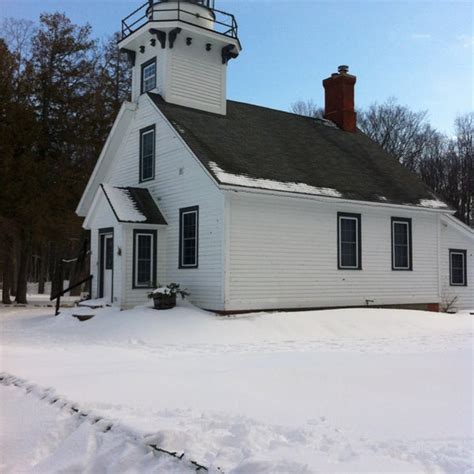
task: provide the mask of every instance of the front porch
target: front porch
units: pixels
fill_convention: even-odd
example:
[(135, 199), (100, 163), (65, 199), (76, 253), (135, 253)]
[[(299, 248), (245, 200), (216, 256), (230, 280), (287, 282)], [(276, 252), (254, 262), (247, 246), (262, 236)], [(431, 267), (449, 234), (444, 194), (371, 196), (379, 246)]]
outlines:
[(123, 309), (146, 303), (148, 292), (155, 287), (160, 278), (165, 278), (166, 229), (167, 222), (147, 189), (141, 188), (123, 188), (102, 184), (97, 191), (93, 204), (84, 222), (84, 227), (91, 231), (91, 273), (95, 282), (92, 286), (91, 297), (97, 298)]

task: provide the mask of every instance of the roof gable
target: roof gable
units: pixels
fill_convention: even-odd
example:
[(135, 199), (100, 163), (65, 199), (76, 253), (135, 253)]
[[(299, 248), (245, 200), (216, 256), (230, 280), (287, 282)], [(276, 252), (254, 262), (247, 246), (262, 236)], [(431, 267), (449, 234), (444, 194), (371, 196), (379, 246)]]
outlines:
[(98, 188), (105, 178), (108, 169), (116, 155), (126, 131), (132, 120), (137, 105), (129, 102), (124, 102), (116, 118), (99, 157), (75, 212), (80, 216), (86, 216), (88, 210), (92, 204)]
[(443, 221), (447, 224), (445, 225), (451, 224), (458, 230), (466, 236), (472, 240), (474, 240), (474, 228), (472, 228), (467, 225), (463, 222), (454, 216), (452, 215), (446, 215), (442, 216), (442, 221)]
[(226, 117), (167, 103), (159, 95), (148, 93), (151, 99), (218, 183), (232, 185), (344, 198), (346, 199), (418, 206), (422, 207), (448, 209), (427, 187), (418, 177), (406, 169), (393, 157), (360, 131), (353, 133), (345, 132), (324, 120), (320, 120), (239, 102), (228, 101)]

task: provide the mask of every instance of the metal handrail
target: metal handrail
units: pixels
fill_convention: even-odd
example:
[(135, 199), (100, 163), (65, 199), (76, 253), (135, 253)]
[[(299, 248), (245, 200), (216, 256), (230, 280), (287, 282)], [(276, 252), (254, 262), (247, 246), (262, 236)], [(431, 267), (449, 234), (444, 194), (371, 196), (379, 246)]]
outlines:
[(61, 296), (64, 296), (64, 294), (81, 285), (87, 282), (88, 281), (92, 281), (93, 277), (93, 275), (89, 275), (89, 276), (71, 286), (66, 289), (62, 290), (55, 295), (50, 297), (50, 301), (56, 300), (55, 316), (57, 316), (59, 313), (60, 302)]
[[(122, 32), (121, 39), (124, 39), (139, 29), (150, 21), (156, 22), (181, 21), (206, 30), (211, 31), (230, 37), (238, 39), (238, 26), (236, 21), (234, 15), (214, 8), (205, 7), (214, 14), (213, 24), (225, 27), (224, 31), (215, 30), (188, 22), (182, 19), (182, 14), (195, 16), (195, 13), (187, 10), (181, 6), (180, 0), (177, 0), (178, 8), (165, 8), (158, 10), (161, 12), (177, 12), (176, 19), (156, 20), (150, 20), (147, 14), (148, 9), (154, 5), (160, 3), (168, 3), (166, 2), (156, 2), (152, 4), (148, 0), (122, 20)], [(137, 14), (143, 12), (138, 18), (134, 18)], [(225, 17), (219, 19), (215, 14)]]

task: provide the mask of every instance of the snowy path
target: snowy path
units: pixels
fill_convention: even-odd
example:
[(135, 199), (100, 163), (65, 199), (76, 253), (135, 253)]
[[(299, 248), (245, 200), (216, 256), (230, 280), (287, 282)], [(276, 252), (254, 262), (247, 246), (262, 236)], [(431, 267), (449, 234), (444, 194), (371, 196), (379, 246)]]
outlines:
[[(159, 318), (152, 310), (113, 313), (87, 323), (79, 323), (66, 315), (56, 318), (29, 311), (2, 319), (2, 332), (5, 343), (1, 357), (1, 369), (55, 390), (85, 408), (117, 421), (144, 435), (156, 433), (162, 446), (170, 450), (183, 450), (210, 466), (221, 466), (226, 473), (322, 472), (438, 472), (461, 473), (472, 467), (473, 444), (472, 373), (472, 319), (431, 316), (426, 313), (403, 312), (395, 322), (376, 312), (356, 320), (341, 316), (338, 322), (335, 312), (321, 312), (311, 317), (302, 313), (285, 318), (276, 315), (218, 320), (188, 307)], [(100, 450), (90, 456), (94, 459), (102, 455)], [(53, 467), (57, 454), (49, 458)], [(6, 426), (16, 422), (7, 418)], [(117, 472), (135, 472), (124, 468)]]

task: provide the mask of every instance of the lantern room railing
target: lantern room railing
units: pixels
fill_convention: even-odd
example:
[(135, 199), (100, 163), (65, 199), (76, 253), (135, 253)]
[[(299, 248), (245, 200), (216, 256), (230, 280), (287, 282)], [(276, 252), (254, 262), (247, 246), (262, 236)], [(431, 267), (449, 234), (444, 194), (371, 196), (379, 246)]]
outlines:
[[(236, 21), (234, 15), (214, 8), (214, 0), (197, 0), (193, 1), (177, 0), (148, 0), (142, 5), (122, 20), (121, 37), (122, 40), (126, 38), (145, 25), (150, 21), (156, 23), (173, 21), (179, 21), (227, 36), (233, 38), (238, 39), (238, 26)], [(190, 6), (194, 4), (203, 6), (213, 13), (213, 29), (198, 25), (188, 20), (192, 17), (200, 17), (195, 11), (191, 11)], [(161, 20), (157, 19), (157, 15), (152, 15), (153, 21), (150, 16), (153, 6), (160, 4), (159, 12), (164, 14), (165, 19)], [(164, 7), (166, 3), (169, 3), (169, 8)]]

